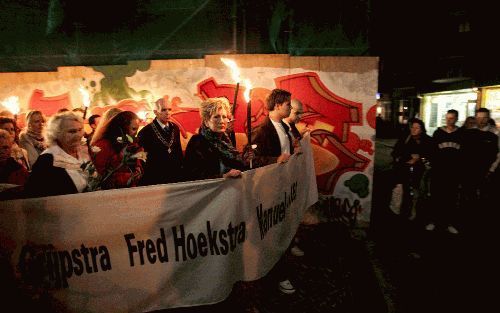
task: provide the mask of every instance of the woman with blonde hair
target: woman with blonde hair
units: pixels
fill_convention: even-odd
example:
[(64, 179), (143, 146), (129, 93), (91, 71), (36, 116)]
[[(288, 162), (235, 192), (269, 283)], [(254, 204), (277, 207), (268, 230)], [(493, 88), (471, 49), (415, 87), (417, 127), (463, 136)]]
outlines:
[(86, 145), (82, 145), (82, 138), (84, 133), (83, 126), (83, 118), (73, 112), (64, 112), (55, 115), (50, 118), (45, 133), (48, 148), (42, 152), (33, 166), (31, 174), (25, 187), (26, 197), (38, 197), (76, 193), (83, 192), (87, 186), (88, 176), (82, 169), (82, 165), (89, 161)]
[(229, 123), (230, 106), (229, 101), (225, 98), (222, 97), (218, 98), (209, 98), (201, 103), (200, 112), (202, 122), (198, 134), (192, 136), (187, 146), (185, 156), (185, 165), (188, 179), (204, 179), (225, 177), (239, 177), (241, 173), (246, 167), (247, 160), (243, 160), (242, 156), (239, 151), (235, 149), (226, 131)]
[(36, 111), (30, 111), (26, 116), (27, 126), (25, 130), (20, 133), (19, 140), (19, 146), (24, 149), (28, 152), (28, 159), (31, 167), (35, 163), (38, 157), (47, 147), (43, 133), (44, 128), (46, 119), (42, 112), (34, 110)]

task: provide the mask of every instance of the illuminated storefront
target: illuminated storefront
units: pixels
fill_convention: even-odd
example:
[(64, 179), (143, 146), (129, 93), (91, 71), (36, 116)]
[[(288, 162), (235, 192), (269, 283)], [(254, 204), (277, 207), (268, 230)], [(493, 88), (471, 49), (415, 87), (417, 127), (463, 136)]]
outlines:
[[(477, 105), (478, 93), (472, 89), (465, 89), (461, 90), (428, 94), (423, 95), (421, 109), (421, 117), (425, 124), (427, 129), (427, 133), (430, 135), (439, 127), (445, 125), (445, 117), (447, 110), (454, 109), (459, 112), (459, 117), (457, 125), (461, 126), (467, 116), (473, 116)], [(496, 95), (497, 107), (499, 109), (500, 99), (500, 87)]]
[(497, 127), (500, 127), (500, 86), (496, 86), (498, 87), (492, 87), (484, 88), (482, 92), (483, 96), (482, 97), (482, 107), (485, 107), (489, 109), (491, 113), (491, 117), (495, 120)]

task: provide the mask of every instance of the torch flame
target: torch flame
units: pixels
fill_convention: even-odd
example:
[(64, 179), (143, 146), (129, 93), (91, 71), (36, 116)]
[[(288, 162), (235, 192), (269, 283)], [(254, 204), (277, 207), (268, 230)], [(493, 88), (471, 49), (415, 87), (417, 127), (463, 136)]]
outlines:
[(17, 96), (11, 96), (2, 101), (1, 104), (14, 115), (16, 115), (18, 114), (20, 110), (19, 103), (19, 97)]
[(220, 58), (220, 59), (224, 64), (230, 68), (232, 77), (235, 82), (238, 83), (240, 82), (240, 70), (235, 61), (231, 59), (224, 58)]
[(81, 86), (80, 85), (79, 90), (82, 96), (83, 105), (88, 108), (90, 105), (90, 96), (89, 92), (83, 87)]
[(251, 90), (253, 87), (249, 79), (245, 79), (244, 82), (245, 89), (244, 94), (245, 101), (248, 103), (250, 100), (250, 94)]
[(149, 112), (143, 111), (139, 111), (138, 113), (137, 111), (137, 116), (142, 120), (146, 120), (148, 113)]

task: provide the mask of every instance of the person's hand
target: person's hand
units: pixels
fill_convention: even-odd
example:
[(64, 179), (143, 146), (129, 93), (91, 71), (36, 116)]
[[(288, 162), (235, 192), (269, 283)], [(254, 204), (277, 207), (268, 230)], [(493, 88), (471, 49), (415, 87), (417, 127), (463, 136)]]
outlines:
[(288, 153), (284, 153), (280, 155), (277, 160), (277, 163), (286, 163), (290, 158), (290, 154)]
[(405, 162), (410, 165), (414, 165), (416, 163), (420, 160), (420, 156), (417, 154), (412, 154), (411, 157), (412, 157), (409, 161)]
[(298, 146), (294, 148), (294, 153), (298, 155), (302, 154), (303, 153), (302, 148), (299, 144)]
[(251, 145), (247, 145), (244, 147), (243, 154), (243, 159), (247, 162), (250, 160), (255, 158), (255, 154), (254, 149), (255, 149), (257, 145), (255, 144)]
[(230, 170), (224, 174), (223, 173), (223, 178), (237, 178), (241, 176), (241, 171), (236, 169), (232, 169)]

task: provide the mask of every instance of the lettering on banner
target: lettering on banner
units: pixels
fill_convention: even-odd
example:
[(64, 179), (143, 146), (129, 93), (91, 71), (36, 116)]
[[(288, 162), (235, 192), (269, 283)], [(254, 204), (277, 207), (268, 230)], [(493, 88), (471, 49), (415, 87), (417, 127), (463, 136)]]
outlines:
[[(171, 227), (173, 243), (173, 247), (176, 262), (203, 257), (210, 255), (226, 255), (230, 252), (234, 251), (237, 246), (245, 241), (246, 237), (246, 225), (244, 221), (234, 225), (230, 222), (226, 229), (214, 229), (209, 220), (206, 223), (206, 232), (192, 233), (186, 231), (186, 227), (182, 224)], [(160, 237), (155, 240), (150, 239), (142, 240), (138, 240), (133, 233), (124, 235), (128, 250), (130, 264), (131, 268), (137, 265), (154, 264), (158, 262), (162, 263), (169, 262), (169, 258), (166, 238), (164, 229), (160, 227)]]
[(20, 254), (18, 266), (22, 281), (26, 284), (39, 287), (60, 289), (61, 288), (69, 288), (68, 281), (73, 275), (78, 276), (95, 273), (102, 271), (107, 271), (112, 269), (110, 254), (106, 246), (92, 247), (87, 247), (82, 243), (80, 247), (70, 250), (56, 250), (52, 244), (42, 245), (27, 244), (23, 246)]
[[(60, 289), (69, 287), (68, 280), (72, 277), (112, 270), (110, 250), (104, 245), (89, 247), (82, 243), (80, 247), (70, 250), (57, 250), (52, 244), (40, 245), (28, 243), (21, 250), (18, 266), (22, 282), (27, 285), (38, 287)], [(173, 241), (171, 246), (175, 254), (175, 262), (183, 262), (201, 257), (226, 255), (235, 250), (246, 238), (246, 225), (244, 221), (234, 225), (231, 221), (225, 229), (215, 229), (208, 220), (206, 221), (206, 230), (198, 233), (186, 232), (186, 226), (182, 224), (171, 227)], [(164, 228), (160, 228), (158, 239), (138, 239), (134, 233), (129, 233), (124, 235), (130, 267), (142, 266), (147, 264), (166, 263), (170, 261), (168, 251), (168, 243)]]
[(291, 205), (296, 198), (297, 194), (297, 182), (294, 182), (290, 187), (290, 193), (284, 192), (284, 199), (279, 203), (275, 204), (268, 208), (264, 209), (261, 202), (256, 208), (256, 212), (259, 225), (261, 241), (266, 235), (271, 228), (276, 225), (280, 223), (284, 220), (287, 210)]

